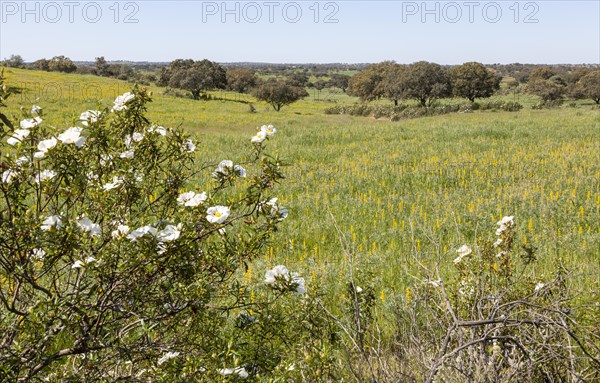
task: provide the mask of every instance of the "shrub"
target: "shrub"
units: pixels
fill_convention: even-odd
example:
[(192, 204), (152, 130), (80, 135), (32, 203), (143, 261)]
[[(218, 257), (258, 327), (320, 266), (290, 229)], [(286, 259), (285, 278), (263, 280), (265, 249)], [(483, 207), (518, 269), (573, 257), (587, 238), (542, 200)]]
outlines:
[(194, 156), (195, 144), (184, 131), (153, 125), (144, 115), (151, 95), (143, 88), (136, 87), (116, 99), (112, 110), (85, 111), (70, 129), (56, 131), (43, 123), (41, 108), (34, 106), (20, 122), (20, 129), (5, 129), (0, 135), (0, 149), (7, 154), (0, 159), (0, 237), (0, 329), (0, 381), (71, 381), (102, 382), (124, 380), (143, 382), (181, 382), (277, 376), (297, 381), (304, 375), (318, 381), (331, 374), (328, 340), (321, 311), (306, 290), (312, 288), (298, 275), (279, 265), (258, 280), (252, 276), (252, 261), (264, 252), (277, 227), (289, 214), (272, 195), (273, 189), (283, 177), (281, 160), (264, 153), (265, 145), (277, 129), (265, 126), (258, 131), (247, 155), (235, 162), (199, 163)]
[[(579, 289), (581, 276), (566, 268), (560, 258), (556, 260), (553, 270), (543, 278), (535, 271), (537, 260), (536, 248), (519, 242), (514, 217), (508, 215), (499, 221), (495, 236), (479, 240), (473, 245), (463, 245), (456, 249), (453, 277), (441, 277), (440, 270), (449, 259), (441, 256), (432, 267), (415, 258), (423, 273), (414, 277), (418, 282), (406, 289), (405, 297), (396, 303), (397, 320), (394, 344), (385, 349), (377, 320), (373, 321), (373, 314), (377, 309), (368, 298), (370, 284), (358, 281), (370, 273), (355, 273), (351, 282), (354, 310), (336, 322), (344, 329), (346, 354), (353, 356), (347, 360), (359, 381), (398, 382), (535, 382), (598, 381), (600, 377), (599, 343), (600, 331), (598, 325), (600, 299), (595, 295), (585, 294)], [(348, 323), (362, 323), (360, 330)]]
[(507, 103), (506, 101), (502, 107), (502, 108), (504, 111), (515, 112), (521, 110), (523, 107), (520, 103), (516, 102), (508, 101)]

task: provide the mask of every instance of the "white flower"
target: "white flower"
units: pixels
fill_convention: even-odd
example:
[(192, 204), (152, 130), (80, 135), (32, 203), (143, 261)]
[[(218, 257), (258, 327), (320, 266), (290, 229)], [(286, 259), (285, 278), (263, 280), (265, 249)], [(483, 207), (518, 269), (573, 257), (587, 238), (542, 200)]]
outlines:
[(269, 284), (273, 284), (275, 283), (277, 278), (280, 277), (285, 278), (283, 279), (288, 279), (289, 275), (288, 269), (284, 266), (282, 265), (278, 265), (273, 268), (274, 269), (268, 270), (265, 274), (265, 283)]
[(180, 355), (180, 352), (168, 352), (165, 354), (160, 358), (158, 360), (157, 364), (160, 365), (167, 361), (176, 357)]
[(506, 230), (507, 230), (508, 227), (506, 226), (507, 225), (501, 224), (499, 228), (498, 228), (495, 233), (498, 237), (499, 236)]
[(467, 246), (468, 245), (462, 245), (457, 251), (457, 252), (459, 255), (458, 257), (454, 259), (454, 264), (458, 264), (464, 257), (472, 253), (472, 249)]
[(295, 284), (296, 284), (296, 288), (295, 293), (299, 294), (301, 295), (306, 293), (306, 289), (304, 285), (305, 281), (304, 278), (299, 277), (297, 273), (293, 273), (292, 276), (291, 282)]
[(44, 231), (47, 231), (53, 228), (60, 229), (62, 226), (62, 221), (59, 216), (55, 215), (46, 218), (42, 223), (40, 228)]
[(188, 140), (182, 144), (181, 149), (182, 152), (187, 152), (189, 153), (194, 151), (196, 147), (196, 145), (190, 140)]
[(536, 292), (540, 290), (544, 287), (545, 287), (546, 284), (541, 282), (538, 282), (535, 287), (534, 290), (535, 292), (536, 290)]
[(260, 130), (265, 133), (268, 137), (272, 137), (277, 131), (277, 129), (272, 126), (274, 125), (267, 125), (269, 126), (264, 125), (262, 126), (261, 126)]
[(207, 214), (206, 218), (208, 222), (213, 223), (220, 224), (224, 222), (228, 218), (230, 214), (230, 209), (225, 206), (214, 206), (207, 209)]
[(233, 161), (229, 160), (224, 160), (219, 163), (219, 164), (213, 173), (213, 177), (217, 177), (220, 175), (225, 175), (227, 171), (231, 169), (233, 166)]
[(212, 174), (213, 177), (218, 177), (221, 175), (225, 175), (233, 170), (233, 173), (241, 177), (246, 177), (246, 170), (242, 166), (238, 165), (234, 166), (233, 161), (229, 160), (222, 160), (219, 164), (215, 171)]
[(132, 141), (136, 142), (140, 142), (144, 137), (144, 135), (145, 134), (136, 132), (131, 135), (126, 135), (124, 139), (124, 143), (127, 148), (130, 148)]
[(14, 177), (18, 174), (16, 170), (12, 169), (8, 169), (2, 173), (1, 180), (2, 183), (6, 183), (7, 184), (11, 182)]
[(87, 138), (81, 136), (81, 131), (82, 133), (83, 128), (79, 127), (72, 127), (68, 129), (63, 133), (58, 135), (58, 139), (64, 144), (75, 144), (79, 148), (84, 144)]
[(206, 201), (208, 197), (205, 192), (197, 194), (192, 191), (188, 192), (182, 193), (178, 196), (177, 201), (178, 203), (188, 207), (193, 207), (197, 206)]
[(514, 216), (504, 216), (501, 220), (496, 223), (499, 225), (513, 225), (514, 223)]
[(35, 117), (27, 119), (21, 121), (19, 126), (23, 129), (30, 129), (35, 127), (41, 124), (42, 120), (42, 119), (38, 117)]
[(41, 115), (42, 111), (42, 109), (41, 107), (36, 105), (32, 105), (32, 107), (30, 111), (31, 114), (34, 114)]
[(185, 192), (180, 194), (177, 198), (177, 202), (180, 204), (184, 204), (193, 198), (196, 194), (194, 191), (188, 191), (190, 192)]
[(180, 237), (181, 229), (181, 224), (180, 224), (176, 226), (172, 225), (168, 225), (162, 230), (158, 232), (157, 231), (156, 237), (158, 241), (163, 242), (170, 242), (176, 240)]
[(493, 247), (497, 247), (501, 245), (502, 241), (503, 242), (501, 238), (499, 238), (494, 242)]
[(277, 205), (278, 198), (273, 198), (266, 202), (266, 205), (271, 206), (271, 214), (277, 217), (278, 217), (279, 222), (287, 218), (289, 213), (287, 209), (283, 207)]
[(240, 377), (245, 379), (249, 376), (248, 372), (242, 367), (238, 367), (236, 368), (227, 368), (218, 370), (218, 372), (222, 375), (226, 376), (231, 375), (236, 375)]
[(123, 179), (122, 178), (117, 176), (113, 176), (113, 181), (112, 183), (108, 183), (104, 185), (103, 184), (103, 189), (107, 191), (111, 190), (118, 187), (119, 186), (123, 183)]
[(114, 101), (113, 105), (112, 112), (116, 112), (121, 111), (127, 109), (127, 102), (128, 102), (136, 96), (130, 92), (127, 92), (122, 95), (118, 96)]
[(357, 293), (361, 293), (363, 290), (361, 287), (357, 286), (355, 290), (356, 292)]
[(55, 137), (51, 137), (50, 139), (43, 140), (39, 142), (37, 148), (38, 148), (38, 152), (34, 153), (34, 158), (43, 158), (47, 152), (49, 150), (55, 147), (56, 146), (58, 141)]
[(39, 248), (33, 248), (31, 252), (31, 257), (36, 260), (40, 261), (43, 260), (43, 259), (46, 254), (46, 253), (43, 249)]
[(15, 163), (17, 164), (15, 165), (21, 166), (29, 162), (29, 160), (28, 158), (23, 156), (16, 159)]
[(89, 232), (92, 237), (99, 235), (101, 231), (100, 226), (99, 224), (96, 224), (92, 222), (89, 218), (84, 218), (77, 220), (77, 226), (82, 230), (85, 232)]
[(90, 256), (91, 257), (87, 257), (84, 261), (78, 260), (76, 260), (73, 264), (71, 268), (73, 269), (76, 268), (81, 268), (86, 265), (90, 263), (95, 262), (96, 260), (95, 258)]
[(245, 169), (240, 165), (235, 165), (234, 168), (234, 172), (237, 176), (242, 177), (246, 177), (246, 173), (247, 173)]
[(128, 235), (125, 237), (128, 239), (135, 241), (139, 238), (140, 238), (147, 234), (155, 235), (157, 231), (154, 227), (150, 226), (145, 226), (138, 228), (133, 231)]
[(43, 170), (36, 176), (35, 181), (36, 183), (40, 183), (47, 180), (51, 179), (56, 176), (56, 173), (54, 171), (50, 170)]
[(266, 132), (261, 130), (262, 131), (257, 132), (257, 134), (251, 138), (251, 142), (254, 143), (259, 143), (263, 142), (266, 138), (267, 137), (267, 133)]
[(504, 216), (501, 220), (497, 222), (497, 226), (498, 224), (499, 226), (495, 233), (498, 237), (499, 236), (510, 227), (514, 226), (514, 216)]
[(101, 114), (101, 112), (96, 110), (88, 110), (80, 114), (82, 115), (80, 115), (79, 119), (81, 120), (82, 125), (87, 126), (88, 126), (88, 123), (96, 123)]
[(151, 125), (147, 130), (150, 134), (151, 133), (155, 132), (163, 136), (165, 136), (167, 132), (167, 131), (164, 127), (155, 125)]
[(207, 196), (205, 192), (199, 194), (197, 194), (191, 199), (185, 203), (185, 206), (190, 207), (194, 207), (199, 205), (206, 201), (208, 197)]
[[(294, 292), (301, 295), (305, 293), (306, 289), (304, 284), (305, 280), (296, 273), (290, 274), (287, 268), (282, 265), (278, 265), (273, 268), (265, 273), (265, 283), (270, 284), (275, 284), (278, 279), (282, 279), (289, 283), (296, 284)], [(363, 290), (357, 291), (358, 292)]]
[(131, 149), (120, 154), (120, 158), (131, 159), (134, 157), (134, 151), (135, 150)]
[(73, 264), (71, 268), (73, 269), (78, 268), (80, 268), (84, 266), (85, 264), (84, 262), (80, 260), (76, 260)]
[(23, 141), (30, 133), (30, 131), (26, 129), (18, 129), (14, 131), (12, 136), (7, 139), (7, 143), (12, 146), (13, 146)]
[(130, 230), (130, 227), (126, 225), (119, 224), (116, 229), (117, 230), (112, 231), (111, 234), (112, 238), (116, 238), (124, 236), (128, 234)]

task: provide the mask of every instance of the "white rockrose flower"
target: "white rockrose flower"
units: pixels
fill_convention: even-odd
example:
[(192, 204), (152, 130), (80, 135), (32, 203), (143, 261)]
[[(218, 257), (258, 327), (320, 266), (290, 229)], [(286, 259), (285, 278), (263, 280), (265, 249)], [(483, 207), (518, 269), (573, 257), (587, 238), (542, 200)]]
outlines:
[(462, 245), (457, 251), (458, 255), (458, 257), (454, 259), (454, 264), (457, 264), (461, 262), (464, 257), (472, 253), (472, 249), (466, 245)]
[(117, 112), (128, 109), (126, 104), (136, 96), (130, 92), (123, 93), (125, 94), (119, 96), (114, 100), (113, 107), (111, 110), (113, 112)]
[(227, 206), (214, 206), (207, 209), (207, 214), (206, 218), (208, 222), (213, 223), (220, 224), (224, 222), (228, 218), (230, 214), (230, 210)]

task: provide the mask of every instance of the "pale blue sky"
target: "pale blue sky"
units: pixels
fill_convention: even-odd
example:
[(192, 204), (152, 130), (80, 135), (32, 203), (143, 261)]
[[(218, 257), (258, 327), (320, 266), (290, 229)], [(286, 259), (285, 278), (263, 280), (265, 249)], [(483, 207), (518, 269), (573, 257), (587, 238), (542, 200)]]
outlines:
[(0, 59), (19, 53), (27, 61), (63, 54), (75, 60), (91, 60), (102, 55), (108, 60), (170, 61), (176, 58), (208, 59), (220, 62), (250, 61), (265, 62), (325, 63), (330, 62), (377, 62), (388, 59), (403, 63), (425, 60), (446, 64), (455, 64), (470, 61), (489, 63), (600, 63), (600, 0), (574, 1), (323, 1), (162, 1), (88, 1), (84, 0), (44, 1), (0, 0)]

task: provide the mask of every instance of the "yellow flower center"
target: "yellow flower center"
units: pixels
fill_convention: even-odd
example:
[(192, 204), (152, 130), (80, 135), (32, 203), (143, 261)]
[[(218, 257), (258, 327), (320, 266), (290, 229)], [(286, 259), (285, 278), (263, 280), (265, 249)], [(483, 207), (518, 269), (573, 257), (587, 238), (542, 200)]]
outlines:
[(217, 213), (216, 211), (214, 215), (216, 216), (214, 217), (220, 217), (221, 215), (221, 213), (217, 211)]

